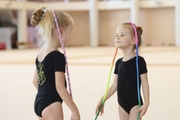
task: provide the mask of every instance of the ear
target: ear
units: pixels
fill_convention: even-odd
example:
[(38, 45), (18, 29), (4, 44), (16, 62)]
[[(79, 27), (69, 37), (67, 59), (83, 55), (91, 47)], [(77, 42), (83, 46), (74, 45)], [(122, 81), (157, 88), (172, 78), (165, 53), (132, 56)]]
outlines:
[(63, 28), (61, 28), (59, 27), (60, 32), (62, 35), (63, 31)]
[(131, 43), (135, 45), (136, 44), (136, 40), (135, 37), (133, 37)]

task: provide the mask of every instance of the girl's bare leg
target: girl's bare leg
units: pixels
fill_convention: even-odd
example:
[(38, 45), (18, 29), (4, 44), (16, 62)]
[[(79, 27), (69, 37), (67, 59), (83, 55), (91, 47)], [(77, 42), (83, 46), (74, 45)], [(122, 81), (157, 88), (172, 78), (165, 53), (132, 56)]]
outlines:
[(129, 120), (129, 114), (119, 105), (118, 109), (119, 107), (119, 116), (120, 120)]
[(53, 103), (47, 107), (42, 111), (43, 120), (63, 120), (63, 115), (62, 104), (59, 102), (55, 102)]
[(38, 116), (38, 119), (40, 120), (44, 120), (44, 119)]
[[(138, 113), (139, 112), (137, 112), (139, 108), (138, 106), (139, 105), (135, 106), (131, 109), (129, 117), (129, 120), (136, 120)], [(141, 120), (140, 118), (139, 120)]]

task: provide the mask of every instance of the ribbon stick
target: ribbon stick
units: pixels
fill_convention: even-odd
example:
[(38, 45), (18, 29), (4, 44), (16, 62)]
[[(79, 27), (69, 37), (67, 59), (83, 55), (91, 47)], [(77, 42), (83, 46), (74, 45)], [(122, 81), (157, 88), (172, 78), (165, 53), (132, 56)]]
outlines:
[(52, 11), (56, 25), (58, 32), (59, 38), (61, 43), (61, 47), (62, 47), (65, 59), (66, 63), (66, 73), (68, 81), (69, 93), (72, 98), (72, 92), (71, 88), (70, 77), (68, 67), (68, 62), (66, 52), (64, 45), (64, 44), (61, 33), (59, 29), (59, 24), (58, 26), (57, 18), (53, 9)]
[(117, 47), (112, 61), (112, 63), (110, 69), (110, 71), (108, 77), (108, 81), (106, 86), (106, 90), (104, 96), (100, 107), (96, 115), (95, 120), (97, 120), (97, 118), (99, 115), (100, 111), (101, 111), (103, 106), (105, 102), (106, 97), (107, 97), (109, 85), (110, 84), (110, 80), (112, 72), (112, 67), (113, 69), (115, 59), (117, 54), (118, 49)]
[[(141, 106), (140, 93), (140, 87), (139, 83), (140, 83), (139, 75), (139, 71), (138, 58), (138, 40), (137, 31), (135, 25), (131, 22), (129, 22), (132, 26), (134, 30), (136, 42), (136, 69), (137, 83), (137, 90), (138, 96), (138, 100), (139, 108)], [(139, 111), (136, 119), (137, 120), (139, 120), (140, 114), (140, 113)]]

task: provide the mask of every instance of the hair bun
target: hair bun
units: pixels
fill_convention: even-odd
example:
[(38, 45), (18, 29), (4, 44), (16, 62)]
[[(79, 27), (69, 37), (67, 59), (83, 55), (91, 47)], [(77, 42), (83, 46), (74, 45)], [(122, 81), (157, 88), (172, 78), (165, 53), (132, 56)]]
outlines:
[(45, 13), (46, 7), (41, 7), (40, 9), (36, 10), (32, 13), (31, 21), (31, 25), (35, 26), (39, 24), (39, 23), (42, 19), (43, 18)]
[(136, 27), (138, 34), (138, 36), (142, 35), (143, 32), (142, 27), (138, 26)]

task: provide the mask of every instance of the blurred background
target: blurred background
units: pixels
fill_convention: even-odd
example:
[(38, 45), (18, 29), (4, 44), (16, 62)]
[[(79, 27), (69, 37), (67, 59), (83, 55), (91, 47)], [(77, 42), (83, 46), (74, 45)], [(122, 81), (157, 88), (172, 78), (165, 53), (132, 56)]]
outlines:
[[(42, 6), (46, 6), (51, 9), (65, 11), (71, 15), (75, 22), (71, 38), (71, 40), (67, 43), (66, 48), (69, 64), (70, 73), (72, 85), (73, 97), (79, 108), (81, 113), (82, 120), (91, 120), (95, 118), (94, 110), (99, 99), (105, 91), (110, 66), (114, 52), (115, 52), (114, 41), (117, 26), (125, 22), (133, 22), (137, 25), (142, 27), (143, 31), (142, 38), (142, 46), (140, 49), (140, 53), (145, 59), (147, 63), (150, 88), (150, 106), (147, 113), (144, 117), (144, 120), (180, 120), (179, 112), (180, 102), (180, 73), (179, 75), (180, 67), (180, 0), (0, 0), (0, 120), (33, 120), (37, 119), (33, 109), (34, 98), (36, 94), (36, 91), (32, 83), (32, 80), (35, 68), (34, 62), (38, 52), (38, 39), (36, 36), (35, 28), (30, 25), (30, 19), (33, 11)], [(118, 113), (116, 95), (113, 95), (112, 98), (107, 101), (104, 116), (97, 118), (100, 120), (118, 120)], [(64, 108), (65, 120), (69, 120), (71, 114), (70, 111), (64, 103)], [(119, 49), (116, 60), (124, 55), (122, 53)], [(111, 84), (113, 80), (113, 72), (112, 77)]]
[(72, 36), (72, 40), (66, 46), (114, 46), (113, 41), (115, 34), (116, 27), (124, 22), (131, 21), (138, 25), (142, 27), (144, 31), (143, 36), (143, 45), (148, 46), (180, 46), (180, 40), (179, 35), (180, 31), (180, 27), (179, 18), (180, 20), (179, 0), (115, 0), (0, 0), (0, 39), (1, 49), (24, 48), (36, 47), (37, 38), (35, 36), (34, 28), (30, 24), (30, 19), (33, 11), (43, 5), (44, 5), (51, 9), (59, 10), (63, 10), (69, 13), (73, 18), (75, 22), (74, 28)]

